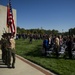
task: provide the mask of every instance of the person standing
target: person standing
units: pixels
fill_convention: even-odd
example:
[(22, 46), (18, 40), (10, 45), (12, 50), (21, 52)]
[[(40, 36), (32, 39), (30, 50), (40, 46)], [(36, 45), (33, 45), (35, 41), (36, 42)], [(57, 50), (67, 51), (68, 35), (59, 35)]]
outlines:
[(52, 38), (50, 34), (48, 41), (49, 41), (49, 50), (51, 48), (52, 44)]
[(5, 64), (7, 64), (7, 39), (6, 38), (7, 36), (5, 32), (2, 36), (1, 43), (2, 56), (2, 59)]
[(56, 58), (60, 57), (59, 56), (59, 40), (58, 36), (56, 36), (55, 41), (55, 48)]
[[(11, 34), (8, 34), (8, 40), (7, 47), (8, 51), (7, 56), (7, 64), (8, 68), (11, 68), (10, 64), (11, 65), (12, 63), (12, 68), (15, 68), (15, 42), (13, 34), (9, 33)], [(12, 61), (11, 59), (12, 57)]]
[(69, 59), (72, 59), (72, 50), (73, 40), (72, 36), (70, 36), (68, 37), (67, 46)]
[(47, 52), (49, 49), (49, 45), (48, 36), (45, 36), (45, 39), (43, 41), (43, 47), (45, 50), (45, 56), (47, 56)]
[(10, 36), (10, 43), (11, 55), (12, 59), (13, 57), (12, 64), (12, 68), (15, 68), (15, 52), (16, 54), (15, 47), (15, 42), (13, 34)]

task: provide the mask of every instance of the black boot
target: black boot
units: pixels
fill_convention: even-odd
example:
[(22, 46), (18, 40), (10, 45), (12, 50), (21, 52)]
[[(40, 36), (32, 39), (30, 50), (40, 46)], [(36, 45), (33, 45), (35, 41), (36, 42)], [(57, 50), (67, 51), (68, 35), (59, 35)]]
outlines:
[(12, 68), (15, 68), (14, 64), (12, 64)]

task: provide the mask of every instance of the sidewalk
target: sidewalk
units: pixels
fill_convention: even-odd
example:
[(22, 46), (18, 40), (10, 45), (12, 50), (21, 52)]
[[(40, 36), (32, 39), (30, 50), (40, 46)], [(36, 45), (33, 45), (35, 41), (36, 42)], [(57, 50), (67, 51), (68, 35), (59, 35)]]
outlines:
[(16, 54), (16, 58), (15, 69), (11, 68), (7, 68), (7, 65), (4, 65), (4, 64), (1, 59), (1, 49), (0, 52), (0, 75), (54, 75), (54, 74), (50, 72), (35, 64), (17, 55)]

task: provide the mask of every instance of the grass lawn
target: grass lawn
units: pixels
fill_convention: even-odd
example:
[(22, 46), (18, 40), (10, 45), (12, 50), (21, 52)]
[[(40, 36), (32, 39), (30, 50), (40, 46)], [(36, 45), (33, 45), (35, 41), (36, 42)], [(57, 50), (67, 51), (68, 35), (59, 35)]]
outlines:
[(28, 39), (24, 40), (22, 39), (18, 39), (20, 40), (16, 40), (16, 53), (21, 56), (25, 58), (38, 64), (47, 69), (56, 73), (60, 75), (75, 75), (75, 60), (66, 59), (60, 58), (59, 59), (47, 57), (42, 56), (41, 52), (42, 46), (42, 40), (33, 40), (32, 44), (28, 42), (30, 41)]

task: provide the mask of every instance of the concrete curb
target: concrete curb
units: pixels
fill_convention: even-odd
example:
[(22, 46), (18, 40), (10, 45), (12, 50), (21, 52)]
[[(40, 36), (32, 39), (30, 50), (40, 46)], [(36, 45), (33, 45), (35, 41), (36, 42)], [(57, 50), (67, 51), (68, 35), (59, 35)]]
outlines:
[(30, 65), (40, 71), (46, 75), (57, 75), (53, 73), (48, 70), (47, 70), (36, 64), (22, 57), (18, 55), (15, 56), (24, 62)]

